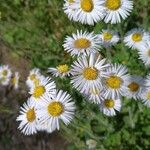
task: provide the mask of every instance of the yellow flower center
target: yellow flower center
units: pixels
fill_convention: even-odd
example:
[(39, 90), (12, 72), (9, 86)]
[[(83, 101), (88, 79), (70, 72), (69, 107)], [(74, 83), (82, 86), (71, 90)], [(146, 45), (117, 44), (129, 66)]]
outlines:
[(110, 76), (107, 80), (106, 78), (106, 82), (107, 86), (113, 89), (117, 89), (120, 88), (120, 87), (122, 83), (122, 81), (120, 77), (116, 76)]
[(135, 33), (132, 35), (132, 39), (134, 42), (138, 42), (142, 40), (142, 35), (139, 33)]
[(72, 4), (73, 3), (76, 1), (72, 0), (68, 0), (68, 2)]
[(148, 91), (146, 97), (147, 95), (147, 99), (150, 100), (150, 91)]
[(2, 74), (3, 76), (7, 76), (8, 72), (7, 70), (3, 70)]
[(67, 73), (69, 70), (69, 66), (65, 64), (63, 65), (59, 65), (57, 68), (60, 74), (61, 73)]
[(48, 112), (51, 116), (56, 117), (61, 115), (64, 111), (64, 106), (59, 102), (53, 102), (49, 104), (47, 110), (48, 108)]
[(111, 40), (112, 38), (112, 34), (108, 32), (104, 32), (103, 35), (104, 40), (107, 41)]
[(106, 0), (105, 6), (110, 10), (114, 11), (120, 8), (121, 4), (121, 0)]
[(139, 87), (139, 84), (135, 83), (137, 82), (133, 82), (129, 84), (128, 87), (130, 90), (130, 91), (134, 92), (138, 91)]
[(43, 86), (36, 86), (34, 90), (33, 95), (35, 98), (38, 98), (42, 96), (45, 92), (45, 87)]
[(81, 49), (85, 49), (90, 47), (91, 46), (91, 42), (87, 39), (85, 38), (81, 38), (76, 40), (75, 39), (74, 45), (76, 48)]
[(93, 1), (91, 0), (81, 0), (81, 1), (80, 5), (82, 10), (86, 12), (91, 12), (94, 8)]
[(29, 109), (26, 114), (26, 119), (27, 117), (28, 122), (33, 122), (36, 118), (35, 112), (33, 107), (32, 109)]
[(110, 99), (106, 99), (104, 102), (104, 105), (108, 108), (113, 108), (115, 103), (114, 104), (114, 100)]
[(95, 68), (88, 67), (87, 69), (86, 67), (83, 71), (83, 75), (86, 80), (93, 80), (97, 79), (98, 75), (98, 70)]
[(150, 49), (148, 49), (147, 54), (150, 58)]
[(17, 78), (15, 77), (12, 78), (12, 83), (13, 85), (17, 84)]
[(36, 74), (32, 74), (31, 76), (30, 74), (30, 80), (32, 80), (36, 79)]

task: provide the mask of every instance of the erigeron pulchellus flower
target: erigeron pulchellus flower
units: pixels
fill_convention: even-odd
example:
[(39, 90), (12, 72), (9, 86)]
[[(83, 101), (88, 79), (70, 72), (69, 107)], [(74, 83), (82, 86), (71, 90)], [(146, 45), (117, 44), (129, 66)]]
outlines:
[(121, 108), (121, 101), (118, 97), (118, 99), (106, 98), (104, 98), (104, 99), (100, 105), (100, 111), (104, 113), (103, 114), (107, 115), (108, 116), (115, 116), (116, 115), (116, 111), (118, 111), (119, 112)]
[(140, 99), (140, 98), (144, 84), (143, 85), (144, 81), (143, 77), (139, 76), (132, 75), (132, 77), (131, 75), (129, 79), (126, 83), (126, 85), (128, 89), (129, 90), (125, 91), (124, 96), (125, 96), (130, 99), (131, 98), (136, 99), (134, 100)]
[(101, 38), (102, 44), (103, 46), (107, 48), (108, 47), (114, 45), (119, 41), (119, 37), (118, 33), (112, 30), (106, 29), (108, 30), (102, 30), (102, 31), (99, 35), (100, 40)]
[(77, 20), (76, 13), (77, 10), (72, 7), (72, 6), (75, 2), (75, 0), (65, 0), (63, 7), (63, 9), (65, 13), (68, 17), (71, 21), (72, 20), (76, 21)]
[(7, 65), (1, 65), (0, 68), (0, 78), (4, 78), (2, 77), (7, 78), (11, 78), (12, 73), (10, 67)]
[(129, 80), (129, 76), (130, 77), (128, 73), (127, 73), (128, 71), (126, 67), (122, 65), (116, 64), (112, 65), (111, 64), (111, 68), (110, 66), (106, 71), (107, 71), (107, 77), (105, 77), (104, 82), (105, 94), (106, 97), (111, 97), (115, 99), (116, 98), (120, 98), (121, 95), (125, 95), (123, 94), (127, 91), (128, 87), (127, 89), (126, 84)]
[(18, 89), (19, 85), (19, 79), (20, 77), (18, 72), (15, 72), (14, 76), (11, 78), (11, 82), (14, 89)]
[(40, 81), (40, 85), (39, 83), (38, 85), (31, 88), (29, 93), (31, 94), (31, 99), (35, 106), (36, 107), (41, 102), (42, 98), (42, 97), (46, 97), (47, 96), (51, 97), (55, 94), (56, 90), (56, 86), (54, 81), (50, 80), (52, 79), (48, 77), (44, 77), (46, 78), (42, 78)]
[(61, 90), (59, 91), (57, 91), (55, 95), (51, 98), (47, 96), (45, 97), (44, 97), (37, 110), (37, 113), (40, 119), (40, 122), (43, 123), (47, 121), (48, 123), (48, 127), (50, 131), (57, 129), (59, 130), (60, 126), (60, 124), (59, 123), (61, 119), (67, 126), (70, 123), (73, 118), (75, 109), (75, 104), (72, 100), (71, 96), (66, 92), (64, 92)]
[(10, 82), (10, 78), (6, 77), (1, 77), (0, 80), (0, 85), (7, 86), (8, 86)]
[(80, 56), (79, 55), (83, 54), (87, 55), (85, 54), (95, 53), (100, 50), (99, 49), (101, 42), (99, 38), (98, 40), (98, 36), (93, 33), (94, 32), (89, 33), (85, 31), (84, 33), (82, 30), (80, 31), (77, 30), (77, 34), (74, 34), (73, 32), (72, 36), (67, 36), (64, 42), (64, 50), (71, 54), (72, 56), (76, 55)]
[(74, 63), (72, 66), (71, 72), (72, 76), (71, 82), (73, 85), (73, 87), (82, 93), (89, 93), (89, 92), (91, 88), (99, 89), (102, 87), (102, 83), (101, 80), (103, 79), (101, 78), (106, 76), (106, 69), (109, 65), (110, 64), (106, 64), (106, 59), (101, 59), (99, 55), (98, 56), (94, 54), (90, 54), (89, 56), (83, 56), (78, 58)]
[(72, 8), (75, 10), (76, 14), (75, 18), (72, 19), (74, 19), (82, 23), (82, 24), (86, 24), (93, 25), (104, 18), (105, 10), (103, 4), (104, 4), (104, 0), (74, 0), (76, 1), (72, 4)]
[(39, 77), (41, 80), (42, 76), (40, 72), (40, 69), (36, 68), (35, 68), (31, 70), (28, 77), (27, 78), (26, 83), (29, 88), (30, 88), (34, 87), (37, 83), (38, 81), (39, 83)]
[(18, 129), (21, 130), (22, 133), (26, 135), (31, 135), (37, 133), (37, 129), (36, 127), (38, 120), (37, 114), (33, 104), (31, 100), (29, 99), (28, 98), (27, 103), (25, 103), (24, 102), (23, 107), (19, 108), (21, 109), (20, 111), (20, 115), (18, 116), (16, 120), (20, 122)]
[(103, 99), (104, 93), (102, 86), (101, 88), (91, 88), (89, 91), (89, 93), (82, 93), (84, 94), (86, 99), (90, 102), (97, 104), (100, 104)]
[(138, 49), (139, 59), (141, 59), (145, 65), (146, 67), (150, 67), (150, 40), (148, 41), (144, 44), (139, 47)]
[(48, 68), (48, 72), (51, 73), (52, 73), (53, 76), (60, 77), (70, 76), (70, 67), (66, 64), (63, 64), (59, 65), (55, 68)]
[(122, 19), (124, 20), (129, 16), (131, 11), (132, 11), (133, 7), (133, 1), (131, 0), (105, 0), (104, 5), (106, 9), (106, 14), (104, 20), (107, 23), (111, 22), (109, 23), (113, 24), (120, 23)]
[(137, 49), (143, 45), (143, 43), (144, 45), (146, 41), (149, 40), (150, 37), (149, 34), (142, 29), (140, 28), (135, 28), (127, 32), (124, 38), (124, 42), (127, 47), (128, 45), (128, 47), (133, 49)]
[(141, 99), (145, 106), (146, 105), (148, 107), (150, 107), (150, 87), (145, 87), (147, 88), (143, 88), (141, 96)]

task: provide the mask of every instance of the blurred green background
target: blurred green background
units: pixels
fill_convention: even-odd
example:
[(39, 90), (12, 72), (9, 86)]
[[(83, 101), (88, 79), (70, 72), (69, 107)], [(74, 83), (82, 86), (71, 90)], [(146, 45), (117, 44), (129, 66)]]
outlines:
[[(150, 13), (149, 0), (138, 0), (134, 1), (134, 8), (130, 16), (120, 24), (115, 25), (107, 24), (100, 22), (94, 26), (82, 25), (79, 23), (71, 22), (64, 13), (62, 9), (63, 5), (63, 0), (1, 0), (0, 5), (0, 37), (10, 50), (8, 55), (15, 61), (20, 58), (25, 60), (28, 68), (39, 67), (45, 74), (48, 67), (54, 67), (61, 63), (66, 63), (70, 64), (73, 60), (63, 49), (62, 45), (66, 35), (70, 35), (78, 29), (93, 31), (98, 34), (103, 29), (113, 29), (119, 32), (121, 40), (115, 47), (110, 48), (111, 58), (112, 62), (121, 63), (127, 65), (130, 73), (144, 76), (150, 72), (138, 58), (137, 50), (131, 50), (124, 46), (122, 42), (123, 37), (127, 31), (133, 28), (138, 27), (144, 28), (145, 30), (150, 32)], [(92, 139), (97, 142), (96, 150), (146, 150), (150, 149), (150, 110), (139, 101), (123, 99), (123, 104), (121, 112), (114, 117), (107, 117), (100, 113), (97, 105), (91, 104), (82, 97), (79, 93), (72, 89), (69, 83), (69, 79), (55, 79), (59, 88), (66, 90), (72, 95), (73, 99), (76, 103), (77, 107), (75, 118), (71, 124), (67, 128), (63, 123), (61, 126), (61, 134), (68, 142), (66, 149), (71, 150), (84, 150), (88, 149), (87, 140)], [(0, 145), (7, 145), (8, 150), (12, 148), (6, 143), (10, 143), (11, 138), (9, 138), (5, 135), (3, 139), (0, 140)], [(102, 56), (107, 57), (106, 49), (102, 49)], [(11, 133), (7, 135), (11, 137)]]

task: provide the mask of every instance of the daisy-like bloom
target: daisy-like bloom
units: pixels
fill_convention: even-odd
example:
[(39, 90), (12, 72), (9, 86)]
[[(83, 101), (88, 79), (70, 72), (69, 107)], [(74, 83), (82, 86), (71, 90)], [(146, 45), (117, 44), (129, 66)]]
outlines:
[(105, 71), (108, 66), (109, 68), (109, 64), (105, 64), (106, 60), (107, 59), (101, 59), (100, 56), (96, 56), (95, 54), (91, 54), (88, 56), (83, 56), (78, 58), (74, 63), (72, 66), (72, 68), (71, 73), (73, 77), (72, 78), (71, 83), (72, 83), (74, 88), (75, 88), (82, 93), (89, 93), (89, 92), (91, 88), (100, 89), (102, 86), (102, 82), (101, 84), (102, 77), (105, 77), (106, 75), (106, 71)]
[(107, 115), (108, 116), (115, 116), (116, 115), (116, 111), (120, 111), (121, 107), (121, 100), (119, 99), (112, 99), (108, 98), (110, 99), (105, 98), (100, 105), (100, 111), (104, 113), (103, 114)]
[(37, 133), (36, 125), (38, 121), (37, 112), (36, 114), (36, 109), (35, 109), (33, 104), (31, 100), (29, 99), (28, 98), (27, 103), (24, 103), (22, 108), (21, 106), (20, 114), (17, 118), (16, 120), (20, 122), (20, 124), (18, 128), (23, 133), (26, 135), (31, 135)]
[(106, 15), (104, 19), (105, 22), (108, 23), (110, 22), (112, 24), (120, 23), (122, 18), (124, 21), (129, 15), (133, 8), (133, 1), (129, 0), (105, 0), (105, 3), (104, 3), (106, 10)]
[(40, 79), (40, 83), (37, 85), (31, 88), (29, 93), (31, 94), (31, 99), (35, 106), (35, 107), (39, 104), (42, 99), (42, 97), (50, 96), (48, 97), (50, 97), (54, 95), (56, 91), (56, 87), (55, 82), (51, 80), (52, 79), (47, 77), (45, 78)]
[(35, 86), (39, 79), (40, 77), (41, 79), (42, 74), (41, 76), (40, 69), (36, 68), (35, 68), (31, 70), (28, 77), (27, 76), (27, 80), (26, 83), (29, 88), (33, 87), (34, 86)]
[(4, 78), (2, 77), (7, 78), (11, 78), (12, 73), (11, 70), (8, 65), (4, 65), (0, 66), (0, 78)]
[(128, 47), (133, 49), (137, 49), (143, 45), (143, 43), (144, 45), (146, 41), (150, 38), (149, 34), (142, 29), (140, 28), (135, 28), (127, 32), (124, 38), (124, 42), (127, 47), (128, 45)]
[(73, 118), (75, 109), (75, 104), (72, 100), (70, 95), (65, 92), (64, 93), (61, 89), (60, 91), (57, 91), (55, 95), (51, 98), (47, 96), (48, 97), (43, 98), (43, 99), (37, 110), (37, 113), (39, 117), (41, 123), (48, 121), (48, 126), (50, 131), (57, 129), (59, 130), (60, 127), (59, 122), (61, 119), (67, 126), (70, 123)]
[(72, 8), (72, 6), (75, 2), (75, 0), (65, 0), (65, 2), (63, 8), (63, 9), (65, 13), (68, 17), (71, 21), (72, 20), (76, 21), (77, 17), (76, 16), (76, 12), (77, 10)]
[(75, 1), (72, 5), (72, 7), (75, 11), (76, 12), (75, 21), (77, 20), (83, 24), (95, 25), (93, 24), (96, 23), (104, 18), (105, 10), (103, 4), (104, 6), (104, 0), (75, 0)]
[(150, 65), (150, 41), (147, 42), (140, 47), (139, 47), (138, 51), (139, 55), (139, 59), (141, 59), (146, 66), (149, 67)]
[(114, 32), (116, 31), (108, 30), (102, 30), (102, 31), (99, 36), (102, 42), (102, 44), (104, 47), (108, 47), (114, 45), (119, 41), (119, 37), (118, 33)]
[(91, 102), (96, 104), (100, 104), (103, 99), (104, 93), (103, 89), (101, 88), (96, 88), (98, 89), (94, 88), (92, 88), (88, 91), (90, 92), (84, 95), (87, 95), (85, 97)]
[(15, 74), (13, 78), (12, 76), (11, 82), (14, 88), (14, 89), (18, 89), (19, 85), (19, 79), (20, 77), (18, 72), (15, 72)]
[(140, 76), (131, 76), (129, 80), (129, 82), (128, 80), (126, 84), (128, 88), (127, 92), (126, 90), (124, 94), (127, 98), (132, 98), (136, 100), (140, 98), (142, 91), (143, 87), (143, 83), (144, 79)]
[(52, 73), (52, 75), (58, 77), (58, 76), (61, 77), (70, 76), (70, 69), (68, 65), (66, 64), (61, 64), (63, 65), (59, 65), (55, 68), (48, 68), (48, 72)]
[(143, 88), (141, 96), (141, 99), (144, 104), (145, 105), (149, 107), (150, 107), (150, 86), (149, 88), (147, 87), (148, 88)]
[(115, 64), (113, 65), (107, 69), (107, 76), (104, 80), (105, 96), (107, 97), (111, 97), (115, 99), (116, 98), (120, 98), (121, 95), (125, 95), (124, 94), (122, 94), (126, 92), (128, 88), (126, 86), (127, 80), (128, 82), (130, 77), (129, 74), (127, 74), (128, 71), (126, 67), (122, 65)]
[(71, 53), (72, 56), (76, 55), (80, 56), (78, 55), (83, 54), (96, 53), (98, 51), (101, 43), (99, 38), (98, 40), (98, 36), (93, 33), (94, 32), (89, 33), (85, 31), (84, 33), (82, 30), (80, 31), (77, 30), (77, 34), (72, 33), (72, 37), (68, 36), (66, 38), (64, 42), (64, 50), (70, 53)]
[(9, 85), (10, 79), (11, 78), (5, 77), (0, 77), (0, 84), (4, 86), (5, 86)]

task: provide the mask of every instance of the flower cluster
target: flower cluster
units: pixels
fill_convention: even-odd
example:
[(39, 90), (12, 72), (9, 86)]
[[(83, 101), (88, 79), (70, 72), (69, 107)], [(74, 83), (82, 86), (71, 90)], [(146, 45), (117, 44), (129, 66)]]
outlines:
[(104, 20), (105, 23), (109, 23), (113, 24), (120, 23), (122, 19), (125, 20), (129, 15), (133, 8), (133, 1), (131, 0), (65, 0), (64, 7), (64, 12), (66, 13), (70, 20), (81, 22), (82, 24), (86, 24), (93, 25), (98, 22), (102, 20)]
[(50, 133), (57, 129), (59, 130), (60, 126), (59, 123), (61, 119), (67, 126), (69, 124), (73, 117), (75, 109), (75, 104), (72, 100), (71, 96), (68, 93), (61, 90), (57, 90), (55, 82), (50, 78), (46, 77), (41, 74), (39, 69), (35, 68), (36, 69), (31, 70), (28, 77), (26, 83), (29, 89), (29, 93), (30, 95), (29, 99), (25, 102), (21, 108), (20, 113), (16, 120), (20, 122), (20, 124), (18, 128), (26, 135), (30, 135), (36, 133), (38, 132), (36, 131), (45, 131), (49, 133)]
[(4, 86), (8, 86), (9, 85), (13, 87), (14, 89), (18, 89), (19, 85), (19, 79), (20, 77), (18, 72), (15, 72), (13, 75), (12, 72), (9, 66), (7, 65), (1, 65), (0, 68), (0, 84)]

